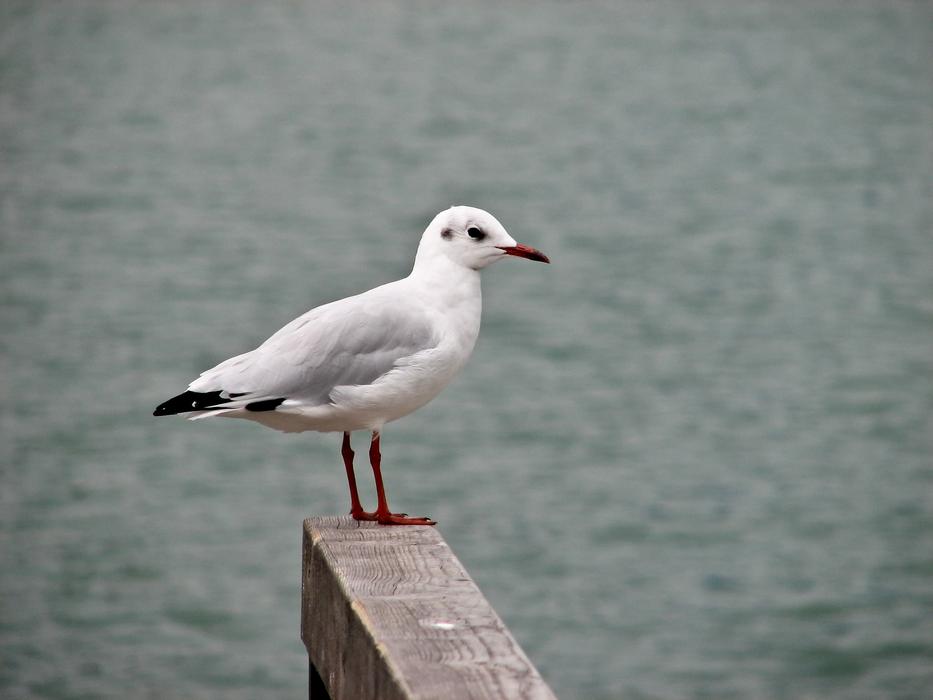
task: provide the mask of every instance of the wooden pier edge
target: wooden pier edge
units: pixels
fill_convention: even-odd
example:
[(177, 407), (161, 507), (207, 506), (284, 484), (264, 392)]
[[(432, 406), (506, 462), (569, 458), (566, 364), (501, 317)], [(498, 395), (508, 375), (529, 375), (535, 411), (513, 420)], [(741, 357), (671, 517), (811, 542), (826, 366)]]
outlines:
[(348, 517), (312, 517), (304, 520), (301, 635), (310, 659), (310, 696), (317, 699), (325, 688), (331, 700), (500, 699), (557, 700), (551, 691), (434, 526), (386, 526), (357, 522)]

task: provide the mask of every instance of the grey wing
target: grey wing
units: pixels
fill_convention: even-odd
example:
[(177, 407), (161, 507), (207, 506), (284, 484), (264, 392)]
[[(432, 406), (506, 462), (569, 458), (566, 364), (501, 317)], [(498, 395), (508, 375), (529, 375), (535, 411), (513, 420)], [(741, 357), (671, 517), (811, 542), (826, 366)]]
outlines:
[(188, 387), (195, 391), (222, 391), (229, 395), (240, 395), (236, 403), (284, 398), (300, 400), (311, 405), (328, 404), (332, 390), (339, 386), (371, 384), (406, 358), (435, 346), (438, 340), (428, 317), (417, 308), (410, 307), (400, 308), (389, 299), (371, 298), (360, 295), (315, 308), (288, 324), (253, 351), (232, 358), (204, 373)]

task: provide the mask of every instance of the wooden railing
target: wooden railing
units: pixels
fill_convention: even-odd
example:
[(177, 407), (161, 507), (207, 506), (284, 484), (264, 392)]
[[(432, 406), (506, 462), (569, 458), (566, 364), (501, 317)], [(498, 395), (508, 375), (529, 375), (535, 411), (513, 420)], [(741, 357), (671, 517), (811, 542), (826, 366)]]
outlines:
[(301, 636), (310, 657), (309, 697), (336, 700), (405, 700), (520, 699), (557, 700), (435, 527), (421, 526), (386, 526), (357, 522), (348, 517), (312, 517), (304, 522)]

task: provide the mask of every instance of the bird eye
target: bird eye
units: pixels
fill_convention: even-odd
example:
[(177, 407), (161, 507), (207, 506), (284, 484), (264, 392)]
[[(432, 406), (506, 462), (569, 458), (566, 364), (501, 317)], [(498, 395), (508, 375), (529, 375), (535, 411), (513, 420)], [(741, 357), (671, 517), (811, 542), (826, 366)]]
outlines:
[(483, 239), (487, 236), (482, 230), (476, 227), (471, 227), (467, 229), (467, 234), (473, 239), (478, 241)]

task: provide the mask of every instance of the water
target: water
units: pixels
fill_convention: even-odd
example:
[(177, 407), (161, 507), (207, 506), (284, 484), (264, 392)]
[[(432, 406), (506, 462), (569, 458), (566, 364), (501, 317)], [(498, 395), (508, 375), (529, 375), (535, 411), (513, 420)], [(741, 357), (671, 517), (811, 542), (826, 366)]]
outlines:
[(407, 512), (430, 515), (561, 698), (933, 698), (933, 302), (933, 109), (931, 5), (921, 2), (758, 2), (496, 5), (178, 2), (3, 3), (0, 13), (0, 194), (3, 391), (0, 509), (0, 691), (4, 697), (299, 697), (307, 683), (304, 651), (298, 639), (299, 532), (303, 516), (347, 510), (337, 435), (284, 436), (251, 424), (153, 419), (150, 411), (202, 369), (252, 346), (308, 307), (407, 274), (420, 231), (437, 210), (458, 202), (489, 208), (520, 239), (549, 253), (552, 267), (512, 261), (486, 271), (484, 330), (466, 374), (429, 407), (388, 428), (383, 445), (391, 502)]

